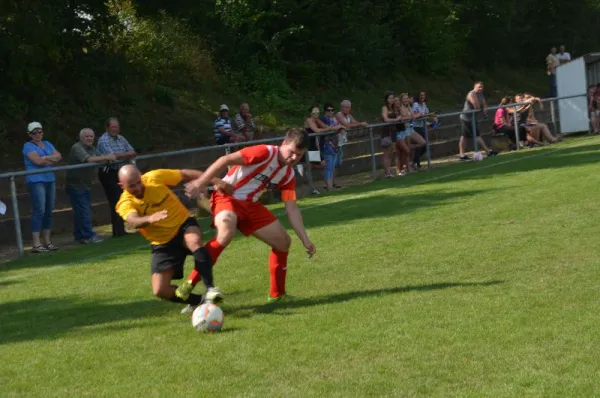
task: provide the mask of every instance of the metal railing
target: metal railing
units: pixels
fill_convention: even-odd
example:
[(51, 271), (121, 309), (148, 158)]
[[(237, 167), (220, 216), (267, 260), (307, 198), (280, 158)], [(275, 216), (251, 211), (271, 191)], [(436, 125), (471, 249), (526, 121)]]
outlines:
[[(11, 199), (14, 221), (14, 226), (19, 255), (23, 256), (24, 252), (19, 209), (18, 207), (17, 192), (15, 178), (37, 174), (65, 171), (88, 168), (94, 168), (106, 166), (107, 162), (102, 163), (89, 163), (60, 166), (35, 170), (25, 170), (0, 173), (0, 179), (9, 179)], [(137, 161), (156, 158), (211, 151), (216, 149), (223, 150), (228, 153), (232, 148), (236, 148), (264, 143), (271, 143), (283, 141), (284, 136), (239, 143), (208, 146), (139, 155), (135, 158), (133, 164)], [(374, 178), (377, 173), (377, 168), (374, 129), (403, 123), (395, 122), (370, 124), (365, 127), (350, 129), (346, 130), (349, 133), (368, 129), (369, 148), (371, 161), (371, 173)], [(460, 111), (435, 115), (437, 119), (459, 116), (463, 114), (472, 114), (471, 122), (472, 126), (474, 151), (478, 151), (476, 130), (478, 121), (475, 114), (482, 113), (482, 109), (468, 111)], [(551, 102), (551, 121), (556, 132), (555, 101), (574, 98), (586, 97), (586, 94), (543, 99), (539, 102)], [(426, 145), (427, 168), (431, 168), (431, 145), (426, 121), (424, 127), (424, 137)], [(501, 108), (512, 108), (516, 109), (531, 102), (515, 103), (499, 106), (491, 106), (487, 108), (489, 112)], [(306, 156), (307, 181), (310, 190), (314, 190), (311, 168), (309, 163), (308, 156)], [(515, 117), (515, 139), (518, 150), (519, 148), (519, 121)], [(336, 132), (311, 133), (309, 137), (321, 137), (336, 134)], [(126, 163), (127, 161), (110, 162), (110, 164)], [(431, 119), (432, 117), (414, 119)]]

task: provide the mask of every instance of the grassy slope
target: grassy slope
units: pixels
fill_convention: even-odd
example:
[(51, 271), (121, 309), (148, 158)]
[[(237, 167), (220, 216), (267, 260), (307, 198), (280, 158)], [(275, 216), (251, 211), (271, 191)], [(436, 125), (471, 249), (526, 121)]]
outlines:
[[(0, 267), (0, 355), (4, 360), (0, 379), (0, 396), (63, 396), (67, 394), (101, 396), (164, 396), (176, 392), (182, 396), (197, 396), (208, 391), (224, 396), (592, 396), (596, 390), (598, 347), (597, 287), (600, 280), (594, 218), (600, 186), (597, 153), (600, 141), (596, 137), (570, 141), (555, 146), (505, 155), (478, 163), (462, 164), (350, 189), (333, 196), (303, 200), (304, 217), (320, 253), (308, 262), (295, 239), (290, 258), (289, 290), (300, 296), (297, 301), (272, 311), (262, 306), (269, 280), (265, 263), (268, 249), (252, 239), (236, 239), (220, 260), (216, 274), (220, 286), (229, 294), (224, 307), (227, 317), (223, 334), (198, 335), (174, 305), (153, 300), (150, 296), (147, 247), (140, 248), (141, 238), (133, 236), (124, 241), (21, 261)], [(101, 259), (95, 255), (117, 249), (129, 251)]]

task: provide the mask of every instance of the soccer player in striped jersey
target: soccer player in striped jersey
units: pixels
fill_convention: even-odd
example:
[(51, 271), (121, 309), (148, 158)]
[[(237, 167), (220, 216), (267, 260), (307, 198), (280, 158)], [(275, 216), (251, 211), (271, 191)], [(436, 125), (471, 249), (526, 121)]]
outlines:
[[(232, 195), (221, 192), (213, 192), (211, 199), (211, 208), (216, 236), (207, 242), (205, 246), (214, 265), (222, 251), (230, 243), (237, 229), (246, 236), (252, 235), (272, 247), (269, 259), (270, 281), (270, 290), (268, 302), (277, 302), (286, 298), (286, 277), (288, 253), (292, 239), (273, 213), (266, 208), (259, 200), (260, 195), (268, 189), (276, 187), (280, 190), (290, 224), (303, 244), (309, 256), (316, 254), (316, 248), (307, 235), (301, 214), (296, 202), (295, 179), (294, 165), (300, 160), (308, 148), (309, 136), (304, 130), (293, 129), (288, 131), (281, 145), (259, 145), (247, 147), (237, 152), (223, 156), (216, 161), (197, 179), (186, 184), (186, 194), (191, 197), (198, 197), (211, 181), (230, 168), (223, 181), (232, 185), (235, 190)], [(195, 269), (174, 293), (184, 301), (201, 278)]]

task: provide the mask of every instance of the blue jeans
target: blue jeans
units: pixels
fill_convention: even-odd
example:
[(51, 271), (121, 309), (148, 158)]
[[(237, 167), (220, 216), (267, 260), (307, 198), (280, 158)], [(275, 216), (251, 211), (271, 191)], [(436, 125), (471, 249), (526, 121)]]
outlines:
[(322, 157), (325, 162), (324, 174), (324, 178), (326, 182), (327, 181), (333, 180), (335, 165), (336, 165), (337, 153), (333, 153), (327, 152), (326, 153), (322, 153)]
[(92, 228), (91, 205), (91, 189), (77, 189), (68, 187), (66, 189), (72, 208), (74, 223), (73, 235), (75, 240), (92, 239), (95, 235)]
[(38, 182), (36, 183), (29, 183), (27, 184), (33, 207), (32, 224), (32, 232), (37, 233), (43, 230), (50, 230), (52, 225), (52, 215), (55, 199), (55, 182)]
[(336, 168), (340, 168), (342, 164), (343, 154), (342, 147), (338, 147), (338, 150), (335, 162), (335, 166)]

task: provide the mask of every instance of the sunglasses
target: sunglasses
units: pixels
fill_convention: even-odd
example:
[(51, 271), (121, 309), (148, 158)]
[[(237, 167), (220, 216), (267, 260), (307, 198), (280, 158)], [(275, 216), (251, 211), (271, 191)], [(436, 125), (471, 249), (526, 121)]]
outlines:
[(330, 108), (325, 110), (328, 112), (332, 112), (335, 110), (331, 108)]
[(29, 133), (31, 135), (43, 134), (43, 131), (38, 129), (39, 130), (35, 130)]
[(318, 110), (314, 110), (310, 113), (313, 114), (318, 114), (321, 112)]

